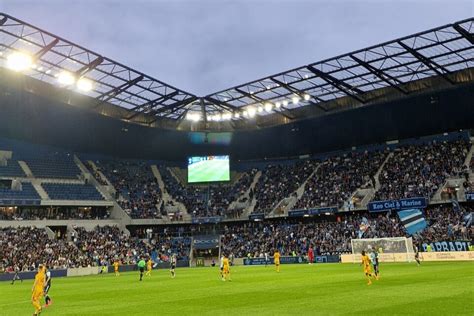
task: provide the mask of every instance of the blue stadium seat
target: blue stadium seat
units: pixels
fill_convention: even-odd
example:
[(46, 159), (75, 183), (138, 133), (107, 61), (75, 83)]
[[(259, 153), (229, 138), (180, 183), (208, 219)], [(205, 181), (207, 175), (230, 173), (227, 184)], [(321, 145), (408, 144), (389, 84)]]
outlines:
[(97, 201), (104, 200), (104, 197), (97, 190), (94, 186), (86, 184), (70, 184), (48, 183), (43, 183), (42, 186), (49, 195), (50, 199), (57, 200), (86, 200)]

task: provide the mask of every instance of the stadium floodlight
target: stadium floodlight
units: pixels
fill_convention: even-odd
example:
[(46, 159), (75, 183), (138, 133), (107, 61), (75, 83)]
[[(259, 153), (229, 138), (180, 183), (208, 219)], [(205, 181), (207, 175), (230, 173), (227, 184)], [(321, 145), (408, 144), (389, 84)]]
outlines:
[(261, 106), (258, 107), (258, 111), (259, 113), (263, 112), (263, 107)]
[(272, 110), (273, 106), (271, 103), (266, 103), (265, 105), (265, 109), (268, 113), (269, 112)]
[(222, 115), (220, 114), (216, 114), (215, 117), (215, 121), (221, 121), (222, 119)]
[(280, 102), (276, 102), (275, 105), (275, 106), (278, 110), (281, 106), (281, 103)]
[(59, 83), (63, 85), (72, 85), (75, 81), (75, 80), (74, 76), (70, 73), (66, 71), (60, 72), (57, 78)]
[(311, 95), (307, 94), (304, 95), (304, 100), (307, 101), (309, 101), (311, 97)]
[(294, 96), (293, 98), (292, 96), (292, 103), (296, 105), (297, 104), (299, 103), (300, 99), (298, 96)]
[(200, 120), (200, 116), (199, 113), (187, 113), (186, 118), (186, 119), (194, 122), (198, 122)]
[(77, 82), (77, 88), (82, 91), (87, 92), (91, 90), (92, 90), (92, 81), (88, 79), (84, 78), (80, 78)]
[(33, 63), (33, 60), (31, 56), (27, 54), (20, 52), (14, 52), (7, 57), (7, 67), (12, 70), (17, 72), (25, 70), (29, 68), (30, 68)]
[(230, 120), (232, 118), (232, 114), (230, 113), (225, 113), (223, 114), (222, 115), (222, 120)]
[(247, 113), (248, 111), (248, 115), (251, 119), (252, 118), (256, 115), (256, 109), (254, 107), (250, 107), (249, 109), (248, 107)]
[(235, 119), (236, 118), (240, 118), (240, 114), (238, 112), (234, 114)]
[(284, 106), (288, 106), (289, 102), (286, 100), (284, 100), (283, 103)]
[(246, 117), (248, 116), (248, 111), (246, 110), (243, 111), (243, 116)]

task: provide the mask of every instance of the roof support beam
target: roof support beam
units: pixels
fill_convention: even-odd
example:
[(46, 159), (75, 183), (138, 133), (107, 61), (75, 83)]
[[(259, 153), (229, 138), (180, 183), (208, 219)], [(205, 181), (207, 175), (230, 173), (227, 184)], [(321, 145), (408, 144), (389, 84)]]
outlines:
[(36, 59), (39, 59), (56, 45), (59, 41), (60, 40), (56, 38), (48, 44), (42, 48), (34, 55)]
[[(297, 94), (299, 96), (304, 99), (304, 97), (302, 94), (302, 92), (283, 82), (279, 80), (274, 78), (270, 78), (270, 80), (271, 80), (284, 88), (290, 92)], [(325, 112), (329, 111), (328, 110), (320, 104), (309, 101), (307, 102), (311, 105), (313, 105), (319, 108)], [(319, 101), (320, 102), (325, 102), (325, 101), (316, 96), (310, 96), (313, 98)]]
[(94, 104), (93, 108), (96, 108), (102, 104), (105, 103), (111, 99), (115, 96), (127, 90), (127, 89), (141, 81), (144, 77), (142, 74), (134, 79), (129, 81), (106, 92), (95, 98), (99, 101), (95, 106)]
[(139, 115), (144, 113), (144, 111), (137, 111), (140, 109), (148, 107), (151, 109), (155, 108), (158, 104), (165, 102), (170, 99), (177, 95), (180, 91), (175, 91), (165, 96), (161, 96), (158, 98), (154, 100), (146, 102), (143, 104), (135, 107), (129, 110), (129, 112), (134, 112), (129, 116), (126, 118), (129, 120)]
[(446, 69), (432, 60), (427, 58), (416, 50), (410, 47), (401, 41), (398, 41), (398, 44), (406, 50), (415, 57), (426, 66), (435, 72), (447, 81), (452, 84), (455, 82), (451, 80), (446, 74), (447, 73), (451, 73)]
[(5, 24), (8, 19), (5, 15), (1, 20), (0, 18), (0, 26)]
[[(401, 81), (378, 69), (366, 62), (362, 60), (351, 54), (350, 57), (355, 61), (372, 73), (374, 75), (394, 88), (400, 92), (406, 95), (410, 92), (399, 86), (400, 85), (404, 83)], [(396, 82), (398, 85), (394, 84), (392, 81)]]
[[(363, 104), (367, 102), (364, 100), (359, 96), (356, 94), (363, 94), (363, 91), (353, 87), (350, 85), (332, 76), (321, 71), (310, 65), (307, 68), (316, 75), (322, 78), (322, 79), (330, 84), (348, 96)], [(348, 91), (352, 91), (356, 92), (355, 94)]]
[[(175, 104), (166, 106), (159, 109), (154, 114), (158, 114), (171, 110), (170, 114), (175, 112), (180, 109), (188, 105), (193, 102), (198, 98), (194, 96), (191, 97), (183, 100), (176, 103)], [(155, 122), (163, 116), (156, 115), (151, 121), (147, 122), (150, 125)]]
[(474, 45), (474, 38), (473, 34), (469, 32), (463, 28), (458, 24), (454, 24), (453, 27), (458, 33), (459, 33), (472, 44)]
[(104, 60), (105, 59), (101, 56), (98, 57), (87, 65), (85, 65), (78, 70), (76, 72), (76, 76), (79, 77), (83, 76), (101, 64)]
[(208, 96), (203, 98), (209, 102), (210, 102), (219, 107), (224, 108), (231, 111), (238, 111), (239, 109), (233, 105), (230, 104), (226, 102), (220, 101), (211, 97)]
[[(235, 88), (235, 90), (247, 97), (250, 98), (258, 103), (261, 103), (262, 105), (267, 101), (265, 100), (264, 100), (239, 88)], [(277, 111), (275, 112), (290, 120), (294, 119), (295, 118), (291, 117), (283, 112), (284, 111)]]

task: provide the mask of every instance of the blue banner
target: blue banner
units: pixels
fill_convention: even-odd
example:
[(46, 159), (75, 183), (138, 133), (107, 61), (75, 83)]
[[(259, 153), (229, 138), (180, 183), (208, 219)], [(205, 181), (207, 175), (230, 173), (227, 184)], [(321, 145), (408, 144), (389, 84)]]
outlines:
[(469, 201), (474, 201), (474, 192), (469, 192), (465, 193), (466, 200)]
[(419, 232), (424, 230), (427, 226), (425, 218), (421, 210), (417, 209), (409, 209), (407, 210), (402, 210), (398, 211), (398, 215), (402, 224), (403, 224), (406, 230), (409, 235), (413, 235)]
[(321, 208), (316, 208), (305, 210), (306, 209), (296, 210), (292, 210), (288, 212), (288, 216), (291, 217), (302, 217), (306, 215), (316, 215), (328, 213), (333, 214), (337, 212), (338, 211), (337, 207), (323, 207)]
[(250, 214), (249, 216), (249, 220), (263, 220), (265, 218), (265, 214), (263, 213), (260, 213), (256, 214)]
[(306, 213), (306, 211), (304, 210), (292, 210), (294, 211), (289, 211), (288, 214), (289, 217), (303, 217)]
[(338, 211), (337, 207), (326, 207), (322, 208), (310, 209), (307, 211), (309, 215), (317, 215), (321, 214), (330, 213), (332, 214), (337, 212)]
[[(266, 263), (264, 257), (262, 258), (244, 258), (243, 263), (244, 261), (244, 265), (259, 265), (272, 264), (274, 263), (273, 258), (274, 257), (269, 257), (268, 261)], [(284, 258), (283, 255), (280, 259), (280, 263), (283, 264), (295, 264), (308, 262), (301, 256), (293, 257), (294, 256), (289, 257), (285, 256)]]
[(222, 219), (220, 216), (216, 216), (214, 217), (200, 217), (192, 218), (192, 223), (195, 224), (201, 224), (214, 223), (218, 223), (222, 221)]
[(422, 246), (422, 251), (426, 252), (427, 250), (427, 246), (430, 245), (431, 247), (431, 251), (436, 252), (460, 251), (469, 251), (469, 246), (471, 245), (470, 241), (439, 241), (437, 242), (427, 243), (423, 243)]
[[(308, 263), (307, 258), (300, 256), (295, 257), (291, 256), (280, 257), (280, 264), (295, 264)], [(245, 266), (246, 265), (262, 265), (269, 264), (269, 265), (273, 264), (273, 257), (269, 257), (268, 261), (265, 263), (265, 258), (244, 258), (243, 262)], [(334, 263), (340, 261), (340, 257), (337, 255), (330, 255), (326, 256), (315, 256), (314, 261), (316, 263)]]
[(0, 199), (0, 206), (23, 206), (40, 205), (41, 201), (42, 200), (34, 200), (14, 199)]
[(380, 212), (390, 210), (398, 210), (410, 208), (427, 208), (427, 202), (426, 198), (422, 197), (418, 197), (416, 198), (410, 198), (398, 200), (375, 201), (368, 203), (368, 208), (369, 212)]

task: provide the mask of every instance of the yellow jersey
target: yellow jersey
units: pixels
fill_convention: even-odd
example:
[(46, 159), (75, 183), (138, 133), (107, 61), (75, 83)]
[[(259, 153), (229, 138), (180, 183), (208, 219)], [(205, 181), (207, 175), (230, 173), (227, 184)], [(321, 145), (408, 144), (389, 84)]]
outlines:
[(38, 272), (35, 276), (35, 281), (34, 294), (39, 295), (37, 294), (42, 294), (44, 290), (45, 280), (45, 272), (43, 271), (38, 271)]
[(115, 270), (118, 270), (119, 268), (119, 262), (114, 262), (114, 264), (113, 265)]
[(230, 263), (229, 265), (229, 259), (228, 258), (224, 258), (223, 261), (223, 267), (229, 267)]
[(274, 263), (279, 263), (280, 261), (280, 254), (279, 252), (275, 252), (274, 255)]
[(147, 263), (147, 267), (150, 269), (152, 266), (153, 262), (150, 260), (148, 260)]
[(369, 267), (370, 265), (370, 260), (368, 256), (367, 255), (363, 255), (365, 256), (362, 256), (362, 262), (364, 266), (365, 267)]

